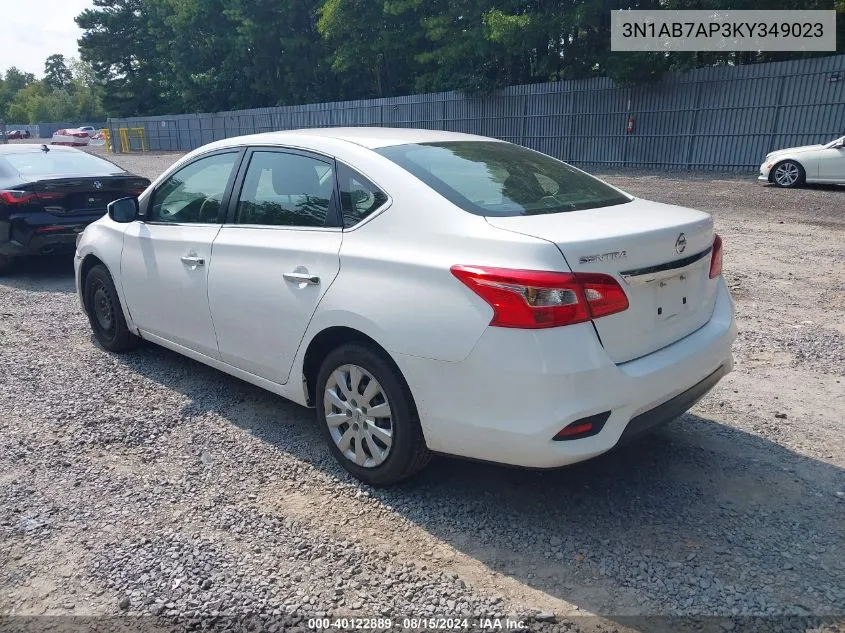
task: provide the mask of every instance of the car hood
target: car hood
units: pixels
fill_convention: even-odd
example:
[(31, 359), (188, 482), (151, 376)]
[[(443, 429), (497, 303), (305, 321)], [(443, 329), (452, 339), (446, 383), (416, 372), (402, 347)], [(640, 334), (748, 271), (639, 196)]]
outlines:
[(778, 156), (788, 154), (793, 154), (802, 153), (810, 151), (817, 150), (823, 148), (824, 146), (820, 144), (815, 145), (801, 146), (797, 147), (781, 149), (770, 153), (766, 156), (767, 159)]

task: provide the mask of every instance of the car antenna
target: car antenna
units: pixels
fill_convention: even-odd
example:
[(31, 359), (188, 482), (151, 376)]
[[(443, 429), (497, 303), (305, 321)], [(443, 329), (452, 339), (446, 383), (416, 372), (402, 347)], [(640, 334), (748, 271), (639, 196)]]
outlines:
[(41, 150), (45, 152), (49, 152), (50, 150), (50, 149), (46, 144), (42, 144), (41, 149)]

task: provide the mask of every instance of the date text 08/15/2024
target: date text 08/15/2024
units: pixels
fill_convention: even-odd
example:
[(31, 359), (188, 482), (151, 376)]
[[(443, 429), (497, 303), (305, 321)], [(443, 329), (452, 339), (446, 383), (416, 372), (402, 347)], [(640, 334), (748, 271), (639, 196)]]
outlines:
[(427, 617), (394, 619), (382, 617), (366, 618), (325, 618), (310, 618), (307, 622), (308, 628), (312, 630), (365, 630), (382, 631), (397, 628), (410, 631), (447, 630), (483, 630), (487, 631), (510, 630), (525, 630), (529, 626), (522, 620), (511, 618), (449, 618)]

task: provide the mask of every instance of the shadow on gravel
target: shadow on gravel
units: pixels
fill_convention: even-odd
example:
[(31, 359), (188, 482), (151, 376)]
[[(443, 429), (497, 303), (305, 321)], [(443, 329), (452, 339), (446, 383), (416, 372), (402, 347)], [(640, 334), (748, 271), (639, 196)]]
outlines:
[(838, 192), (845, 193), (845, 185), (829, 184), (820, 184), (812, 183), (803, 185), (803, 189), (804, 188), (812, 190), (825, 191)]
[(14, 261), (11, 269), (7, 272), (0, 275), (0, 286), (4, 286), (34, 292), (57, 292), (66, 293), (75, 292), (74, 279), (73, 254), (67, 255), (55, 255), (32, 257), (22, 257)]
[[(845, 505), (835, 492), (845, 489), (845, 470), (808, 458), (768, 440), (690, 413), (637, 443), (584, 464), (554, 471), (530, 471), (438, 457), (421, 474), (398, 488), (367, 491), (403, 517), (492, 570), (593, 613), (617, 616), (686, 612), (704, 615), (756, 614), (841, 615), (845, 610), (845, 578), (842, 555)], [(324, 446), (311, 411), (154, 345), (122, 358), (130, 368), (191, 398), (191, 414), (213, 411), (267, 443), (273, 449), (312, 464), (333, 476), (344, 477)], [(448, 550), (417, 553), (431, 566), (438, 566), (438, 555), (448, 559)], [(401, 525), (383, 537), (401, 541)]]

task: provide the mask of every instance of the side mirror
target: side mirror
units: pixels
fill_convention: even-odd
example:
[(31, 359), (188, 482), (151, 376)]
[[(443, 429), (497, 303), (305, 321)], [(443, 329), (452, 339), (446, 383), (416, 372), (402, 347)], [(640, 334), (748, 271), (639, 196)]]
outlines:
[(126, 197), (110, 202), (107, 206), (108, 216), (114, 221), (120, 223), (128, 223), (136, 220), (139, 215), (139, 206), (137, 198), (131, 197)]

